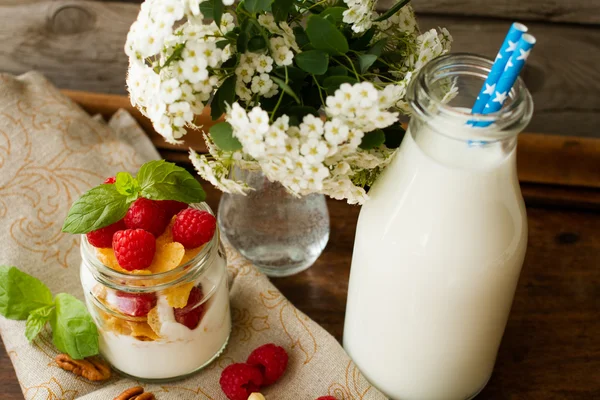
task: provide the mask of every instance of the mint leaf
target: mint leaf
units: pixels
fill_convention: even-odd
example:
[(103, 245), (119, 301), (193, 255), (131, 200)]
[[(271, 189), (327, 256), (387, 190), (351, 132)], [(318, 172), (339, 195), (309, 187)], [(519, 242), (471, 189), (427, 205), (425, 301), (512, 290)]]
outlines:
[(32, 311), (27, 319), (26, 324), (25, 335), (30, 342), (39, 334), (45, 325), (51, 318), (55, 309), (55, 305), (47, 305), (49, 306), (42, 307)]
[(231, 125), (227, 122), (222, 122), (212, 126), (209, 131), (212, 139), (215, 144), (221, 149), (225, 151), (234, 151), (238, 150), (242, 148), (241, 144), (237, 138), (233, 136), (233, 130)]
[(136, 179), (130, 174), (126, 172), (118, 172), (116, 175), (115, 187), (119, 193), (128, 197), (132, 197), (137, 198), (140, 188), (138, 183)]
[(51, 314), (50, 322), (53, 333), (53, 342), (59, 351), (66, 353), (74, 359), (81, 359), (98, 354), (98, 332), (93, 320), (83, 303), (71, 295), (64, 293), (59, 293), (55, 299), (55, 312)]
[(21, 271), (15, 267), (0, 266), (0, 314), (9, 319), (18, 320), (25, 320), (33, 310), (52, 304), (52, 295), (49, 289), (38, 279)]
[(308, 19), (306, 30), (310, 42), (315, 49), (322, 50), (335, 55), (343, 54), (347, 53), (349, 49), (349, 45), (347, 40), (340, 30), (332, 23), (320, 16), (316, 15), (311, 15)]
[(140, 169), (137, 175), (137, 179), (141, 188), (141, 195), (152, 200), (174, 200), (183, 202), (188, 204), (205, 201), (206, 195), (199, 182), (186, 170), (172, 163), (161, 160), (147, 162)]
[(115, 184), (103, 184), (90, 190), (81, 196), (72, 206), (63, 225), (62, 231), (74, 234), (81, 234), (90, 232), (109, 225), (118, 221), (124, 217), (130, 204), (134, 199), (131, 198), (118, 192)]

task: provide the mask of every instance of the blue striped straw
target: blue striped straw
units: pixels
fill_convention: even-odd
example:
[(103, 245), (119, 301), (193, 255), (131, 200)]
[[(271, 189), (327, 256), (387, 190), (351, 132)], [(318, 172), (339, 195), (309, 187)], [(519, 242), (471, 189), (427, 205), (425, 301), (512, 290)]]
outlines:
[[(517, 44), (516, 48), (506, 64), (504, 71), (495, 86), (493, 99), (491, 95), (482, 113), (483, 114), (488, 114), (499, 111), (502, 107), (519, 75), (524, 66), (532, 48), (534, 47), (536, 40), (533, 35), (526, 33), (521, 38)], [(491, 125), (491, 122), (479, 122), (474, 125), (485, 127)]]
[(480, 91), (476, 101), (472, 109), (472, 113), (482, 113), (490, 97), (493, 93), (497, 83), (504, 71), (506, 65), (514, 51), (522, 35), (528, 31), (527, 27), (521, 23), (515, 22), (511, 26), (500, 49), (490, 72)]

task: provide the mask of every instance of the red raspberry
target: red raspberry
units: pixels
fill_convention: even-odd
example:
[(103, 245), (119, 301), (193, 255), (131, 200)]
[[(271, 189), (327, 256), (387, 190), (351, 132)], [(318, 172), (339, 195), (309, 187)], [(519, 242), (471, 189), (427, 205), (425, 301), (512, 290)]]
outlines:
[(155, 201), (144, 198), (139, 198), (131, 205), (124, 219), (126, 226), (130, 229), (143, 229), (151, 233), (156, 237), (160, 236), (164, 231), (169, 222), (164, 210)]
[(253, 366), (241, 363), (238, 363), (230, 365), (223, 370), (220, 379), (220, 385), (227, 398), (231, 400), (247, 400), (250, 395), (255, 392), (259, 392), (259, 389), (263, 382), (263, 378), (259, 369)]
[(120, 230), (127, 229), (123, 220), (119, 220), (119, 221), (103, 228), (90, 232), (86, 234), (88, 240), (91, 245), (98, 248), (110, 248), (112, 245), (112, 241), (114, 233)]
[(119, 265), (123, 268), (129, 271), (148, 268), (152, 262), (156, 248), (156, 241), (154, 236), (150, 233), (142, 229), (128, 229), (115, 232), (113, 238), (112, 247)]
[(286, 369), (288, 362), (288, 355), (283, 348), (271, 343), (259, 347), (251, 353), (247, 360), (248, 364), (258, 367), (263, 374), (264, 381), (263, 385), (270, 385), (277, 381), (282, 376)]
[(113, 176), (106, 178), (104, 182), (102, 183), (107, 184), (114, 184), (116, 182), (116, 178)]
[(196, 209), (189, 208), (181, 211), (177, 214), (172, 230), (174, 241), (181, 243), (187, 249), (198, 247), (207, 242), (212, 238), (216, 229), (216, 220), (214, 216), (205, 211), (201, 211)]
[(201, 286), (195, 286), (190, 292), (186, 306), (182, 308), (173, 308), (176, 321), (192, 330), (198, 326), (204, 313), (205, 308), (205, 304), (198, 305), (204, 298)]
[(157, 201), (158, 205), (164, 210), (169, 220), (175, 215), (184, 209), (188, 208), (188, 204), (181, 202), (173, 200), (163, 200), (161, 201)]
[(323, 396), (316, 399), (317, 400), (338, 400), (333, 396)]
[(156, 307), (157, 299), (155, 293), (138, 293), (140, 294), (117, 291), (115, 294), (116, 296), (116, 305), (123, 314), (136, 317), (146, 316), (152, 308)]

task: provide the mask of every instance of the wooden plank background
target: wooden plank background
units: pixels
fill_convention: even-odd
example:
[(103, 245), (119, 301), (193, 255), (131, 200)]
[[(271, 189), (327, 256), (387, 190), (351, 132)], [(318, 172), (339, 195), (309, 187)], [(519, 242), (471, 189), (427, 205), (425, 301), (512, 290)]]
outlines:
[[(499, 0), (482, 2), (475, 0), (414, 0), (413, 5), (419, 13), (420, 26), (424, 29), (439, 26), (446, 26), (455, 38), (454, 51), (468, 51), (493, 57), (511, 21), (516, 18), (528, 23), (531, 32), (538, 36), (538, 43), (524, 74), (524, 78), (534, 97), (536, 111), (528, 131), (578, 136), (600, 137), (600, 67), (600, 0), (529, 0)], [(124, 83), (127, 61), (122, 49), (128, 29), (137, 14), (140, 1), (36, 0), (0, 0), (0, 71), (18, 74), (31, 69), (42, 71), (56, 84), (62, 88), (121, 94), (125, 93)], [(383, 5), (396, 0), (384, 0)]]

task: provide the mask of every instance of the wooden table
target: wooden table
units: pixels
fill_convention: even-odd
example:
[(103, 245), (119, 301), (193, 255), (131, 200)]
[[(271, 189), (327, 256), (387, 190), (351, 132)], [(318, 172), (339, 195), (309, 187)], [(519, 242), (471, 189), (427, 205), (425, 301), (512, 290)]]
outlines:
[[(567, 140), (535, 135), (523, 135), (520, 144), (519, 174), (528, 209), (529, 231), (528, 251), (494, 373), (489, 383), (477, 399), (571, 399), (600, 399), (600, 184), (599, 173), (600, 141), (582, 141), (571, 138)], [(359, 208), (338, 201), (328, 200), (331, 219), (331, 234), (328, 246), (313, 267), (293, 277), (272, 280), (275, 285), (300, 309), (340, 340), (342, 336), (350, 262)], [(13, 370), (4, 349), (0, 346), (0, 400), (22, 399), (22, 395)], [(69, 93), (89, 110), (109, 115), (120, 105), (128, 105), (122, 98), (110, 98), (112, 106), (106, 106), (106, 98)], [(164, 157), (184, 162), (183, 153), (166, 146), (150, 132), (152, 138)], [(211, 207), (217, 208), (220, 193), (205, 183)]]

